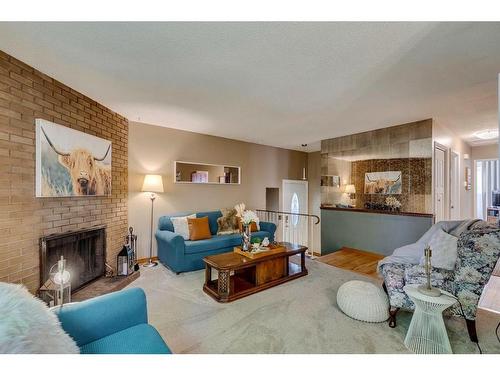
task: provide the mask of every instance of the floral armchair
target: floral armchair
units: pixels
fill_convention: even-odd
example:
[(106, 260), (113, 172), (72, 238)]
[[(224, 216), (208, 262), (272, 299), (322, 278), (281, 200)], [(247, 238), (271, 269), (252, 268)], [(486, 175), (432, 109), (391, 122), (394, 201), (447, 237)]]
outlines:
[[(456, 296), (460, 302), (450, 308), (451, 313), (458, 316), (462, 316), (462, 308), (471, 340), (477, 342), (475, 324), (476, 312), (480, 296), (493, 271), (500, 256), (500, 229), (492, 226), (483, 221), (478, 221), (473, 224), (458, 237), (457, 248), (458, 256), (454, 271), (433, 268), (431, 279), (432, 285), (447, 291)], [(405, 263), (385, 263), (379, 267), (384, 279), (384, 287), (388, 294), (390, 302), (390, 312), (389, 327), (396, 327), (396, 315), (399, 310), (414, 311), (414, 305), (402, 288), (407, 284), (424, 284), (426, 279), (424, 267), (417, 264)]]

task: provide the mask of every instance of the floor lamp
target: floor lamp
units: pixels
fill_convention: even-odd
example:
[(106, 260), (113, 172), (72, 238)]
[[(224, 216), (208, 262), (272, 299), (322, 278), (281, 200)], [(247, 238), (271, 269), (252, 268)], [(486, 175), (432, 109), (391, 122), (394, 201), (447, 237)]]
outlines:
[(149, 174), (145, 176), (144, 181), (142, 188), (142, 192), (149, 192), (151, 201), (151, 210), (150, 233), (150, 242), (149, 257), (149, 261), (142, 266), (147, 267), (154, 267), (158, 265), (158, 263), (152, 261), (153, 234), (153, 207), (154, 201), (156, 197), (156, 193), (162, 193), (164, 192), (162, 179), (162, 175), (149, 175)]

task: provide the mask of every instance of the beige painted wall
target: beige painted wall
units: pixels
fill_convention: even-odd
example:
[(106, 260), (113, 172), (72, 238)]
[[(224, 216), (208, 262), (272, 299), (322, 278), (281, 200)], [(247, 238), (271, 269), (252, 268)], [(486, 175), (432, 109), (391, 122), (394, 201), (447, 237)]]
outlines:
[[(138, 236), (138, 256), (142, 258), (147, 256), (149, 249), (150, 200), (148, 194), (140, 192), (145, 173), (162, 174), (165, 192), (157, 197), (155, 204), (154, 226), (156, 230), (158, 217), (167, 214), (185, 211), (192, 212), (206, 210), (214, 210), (232, 206), (243, 201), (251, 208), (265, 208), (265, 187), (279, 187), (281, 192), (282, 179), (301, 179), (302, 170), (307, 164), (307, 153), (243, 142), (145, 124), (129, 122), (129, 222)], [(174, 164), (175, 160), (241, 166), (241, 185), (174, 184)], [(153, 253), (157, 254), (155, 240)]]
[[(469, 167), (472, 168), (472, 163), (471, 159), (464, 159), (464, 154), (468, 154), (471, 155), (471, 147), (451, 130), (449, 126), (433, 119), (433, 141), (441, 144), (460, 155), (460, 160), (459, 164), (460, 176), (459, 178), (460, 182), (460, 210), (462, 218), (469, 218), (473, 217), (473, 206), (474, 208), (473, 194), (473, 190), (465, 190), (464, 184), (465, 178), (465, 167)], [(447, 205), (447, 211), (448, 209), (448, 203)]]
[(497, 159), (499, 156), (499, 147), (498, 143), (493, 144), (480, 146), (475, 146), (471, 148), (471, 159), (473, 160), (490, 159)]
[[(320, 181), (321, 177), (321, 152), (308, 153), (308, 165), (307, 169), (309, 186), (308, 189), (309, 195), (308, 199), (309, 213), (321, 217), (321, 212), (320, 208), (321, 202)], [(319, 224), (314, 226), (314, 230), (312, 240), (310, 244), (315, 252), (321, 252), (321, 224)]]

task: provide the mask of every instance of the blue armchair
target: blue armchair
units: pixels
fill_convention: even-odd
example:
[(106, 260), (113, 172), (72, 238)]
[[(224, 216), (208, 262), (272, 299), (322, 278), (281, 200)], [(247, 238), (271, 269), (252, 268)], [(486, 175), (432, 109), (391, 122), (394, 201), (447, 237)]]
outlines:
[(112, 293), (77, 303), (72, 303), (65, 305), (61, 308), (57, 307), (53, 309), (58, 316), (64, 330), (74, 339), (82, 354), (171, 354), (170, 350), (154, 327), (148, 324), (146, 298), (144, 291), (138, 287)]
[[(158, 228), (155, 236), (157, 241), (158, 255), (160, 262), (172, 270), (177, 273), (198, 270), (204, 268), (203, 258), (207, 256), (232, 251), (234, 247), (241, 244), (242, 239), (240, 234), (217, 235), (217, 219), (222, 216), (221, 211), (197, 212), (196, 217), (208, 217), (210, 230), (212, 237), (209, 239), (193, 241), (186, 240), (178, 234), (174, 233), (174, 228), (169, 216), (160, 216)], [(252, 233), (252, 236), (261, 238), (268, 237), (273, 242), (276, 229), (276, 224), (269, 222), (260, 222), (260, 231)], [(171, 216), (183, 216), (188, 214), (186, 213)]]

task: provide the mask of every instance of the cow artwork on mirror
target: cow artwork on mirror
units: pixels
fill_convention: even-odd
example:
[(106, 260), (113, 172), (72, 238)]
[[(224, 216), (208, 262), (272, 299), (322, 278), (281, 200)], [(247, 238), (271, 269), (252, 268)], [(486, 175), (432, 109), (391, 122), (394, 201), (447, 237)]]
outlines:
[(365, 173), (364, 194), (401, 194), (402, 190), (401, 171), (386, 171), (384, 172), (375, 172)]
[(111, 142), (107, 140), (41, 119), (36, 119), (36, 197), (99, 196), (111, 196)]

